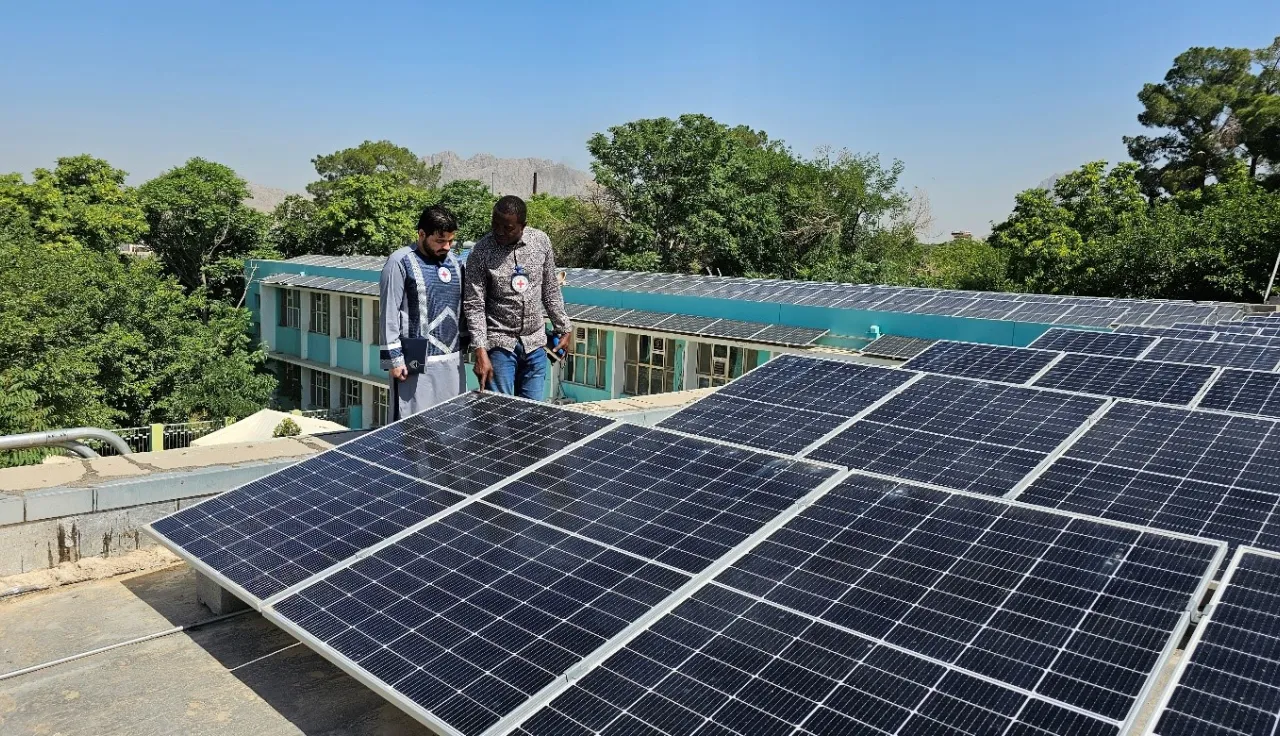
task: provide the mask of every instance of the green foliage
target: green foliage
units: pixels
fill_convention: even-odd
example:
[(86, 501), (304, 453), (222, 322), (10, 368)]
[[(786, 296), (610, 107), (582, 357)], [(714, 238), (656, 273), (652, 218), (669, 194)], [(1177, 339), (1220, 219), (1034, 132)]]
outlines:
[(33, 182), (27, 185), (18, 174), (0, 175), (0, 207), (20, 206), (26, 212), (35, 235), (41, 242), (77, 243), (98, 252), (113, 252), (121, 245), (136, 242), (148, 229), (137, 191), (124, 185), (126, 172), (112, 167), (105, 161), (87, 155), (59, 158), (54, 170), (38, 169), (33, 173)]
[(1013, 287), (1008, 278), (1008, 253), (986, 242), (969, 238), (961, 238), (947, 243), (929, 246), (924, 250), (923, 258), (912, 285), (933, 288), (990, 291), (1009, 291)]
[(1256, 51), (1246, 49), (1194, 47), (1176, 57), (1162, 84), (1145, 84), (1138, 96), (1145, 110), (1137, 117), (1141, 125), (1166, 131), (1158, 136), (1131, 136), (1124, 139), (1132, 158), (1141, 164), (1144, 189), (1149, 195), (1180, 192), (1202, 188), (1212, 179), (1221, 179), (1239, 161), (1248, 161), (1250, 176), (1258, 174), (1260, 165), (1277, 165), (1280, 104), (1276, 99), (1280, 89), (1277, 68), (1280, 64), (1280, 36), (1270, 47)]
[(275, 257), (277, 253), (267, 243), (268, 217), (242, 204), (249, 194), (245, 182), (226, 166), (199, 158), (194, 158), (142, 185), (140, 192), (150, 230), (145, 240), (165, 268), (188, 290), (203, 289), (215, 297), (238, 305), (244, 292), (243, 270), (245, 258)]
[[(440, 204), (450, 210), (459, 221), (457, 236), (459, 243), (476, 240), (489, 231), (493, 205), (498, 201), (487, 186), (477, 180), (458, 180), (449, 183), (439, 190), (429, 204)], [(414, 225), (410, 225), (409, 230), (410, 235), (414, 232)], [(415, 223), (419, 212), (414, 212)]]
[(287, 417), (282, 419), (273, 431), (272, 437), (291, 437), (301, 435), (301, 430), (299, 426), (293, 419)]
[(410, 150), (385, 140), (374, 142), (366, 140), (357, 147), (346, 149), (327, 155), (318, 156), (311, 160), (322, 180), (308, 186), (308, 191), (319, 200), (326, 199), (333, 183), (353, 177), (378, 177), (394, 183), (427, 190), (436, 188), (440, 177), (440, 166), (427, 166), (425, 162)]

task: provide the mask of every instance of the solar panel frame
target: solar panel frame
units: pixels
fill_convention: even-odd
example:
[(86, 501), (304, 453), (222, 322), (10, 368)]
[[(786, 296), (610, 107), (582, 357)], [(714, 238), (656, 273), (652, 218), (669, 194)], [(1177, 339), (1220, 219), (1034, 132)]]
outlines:
[(1116, 333), (1145, 335), (1153, 337), (1168, 337), (1180, 339), (1212, 341), (1218, 333), (1213, 331), (1198, 328), (1156, 327), (1126, 324), (1122, 324), (1116, 329)]
[(1224, 369), (1196, 404), (1195, 408), (1221, 411), (1258, 416), (1280, 418), (1280, 373), (1231, 369)]
[(1035, 387), (1189, 407), (1216, 375), (1218, 368), (1207, 366), (1074, 353), (1065, 355), (1029, 384)]
[(1062, 354), (1056, 351), (1046, 351), (1028, 348), (944, 340), (935, 343), (903, 365), (904, 369), (937, 374), (973, 378), (989, 381), (1022, 385), (1038, 375), (1060, 358)]
[(859, 351), (865, 355), (906, 360), (914, 357), (938, 341), (932, 339), (918, 338), (885, 334), (875, 339)]
[(1120, 333), (1067, 329), (1055, 327), (1048, 330), (1031, 343), (1028, 347), (1046, 350), (1054, 350), (1070, 353), (1080, 353), (1137, 358), (1159, 339), (1153, 337)]
[(1270, 347), (1229, 343), (1193, 341), (1168, 338), (1160, 338), (1142, 357), (1152, 360), (1156, 360), (1258, 370), (1272, 371), (1280, 366), (1280, 347)]
[[(1274, 734), (1280, 720), (1280, 710), (1272, 710), (1241, 703), (1238, 698), (1229, 700), (1199, 688), (1195, 688), (1213, 704), (1211, 709), (1200, 709), (1195, 713), (1182, 713), (1176, 704), (1192, 668), (1209, 670), (1202, 675), (1197, 672), (1197, 685), (1208, 685), (1207, 679), (1216, 677), (1241, 682), (1235, 686), (1235, 693), (1248, 693), (1258, 699), (1265, 695), (1260, 690), (1271, 690), (1272, 705), (1278, 692), (1276, 682), (1265, 683), (1225, 668), (1237, 666), (1258, 670), (1270, 668), (1273, 672), (1280, 667), (1280, 656), (1276, 656), (1274, 643), (1269, 650), (1255, 648), (1242, 652), (1205, 639), (1218, 636), (1217, 628), (1229, 626), (1247, 634), (1260, 634), (1257, 639), (1272, 639), (1276, 637), (1244, 628), (1249, 624), (1260, 623), (1258, 615), (1270, 614), (1274, 619), (1274, 611), (1259, 611), (1250, 600), (1237, 605), (1237, 597), (1246, 588), (1236, 580), (1242, 569), (1280, 563), (1280, 553), (1241, 545), (1236, 549), (1211, 600), (1207, 605), (1190, 640), (1161, 697), (1156, 703), (1143, 734), (1147, 736), (1187, 736), (1213, 733), (1225, 736), (1244, 732), (1244, 724), (1238, 722), (1240, 714), (1263, 728), (1251, 729), (1254, 733)], [(1221, 623), (1227, 616), (1223, 606), (1231, 606), (1254, 615), (1242, 621), (1238, 615), (1231, 617), (1234, 625)], [(1213, 647), (1231, 652), (1217, 655), (1207, 654), (1202, 658), (1213, 658), (1213, 664), (1201, 664), (1202, 648)], [(1270, 726), (1257, 722), (1260, 715), (1270, 717)], [(1235, 715), (1237, 723), (1227, 725), (1227, 714)], [(1182, 715), (1182, 723), (1165, 721)], [(1270, 576), (1272, 572), (1256, 573)]]

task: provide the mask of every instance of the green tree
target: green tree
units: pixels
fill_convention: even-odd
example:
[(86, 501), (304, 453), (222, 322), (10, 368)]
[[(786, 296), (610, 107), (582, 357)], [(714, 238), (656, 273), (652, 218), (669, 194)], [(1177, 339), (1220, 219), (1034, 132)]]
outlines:
[(355, 147), (341, 150), (332, 154), (315, 156), (312, 162), (322, 179), (307, 186), (308, 191), (318, 199), (324, 198), (331, 184), (346, 178), (362, 176), (373, 177), (384, 177), (397, 183), (421, 189), (433, 189), (438, 186), (441, 166), (428, 166), (423, 159), (408, 149), (384, 140), (375, 142), (367, 140)]
[[(475, 180), (456, 180), (442, 187), (431, 200), (430, 204), (439, 204), (449, 209), (459, 221), (457, 237), (461, 242), (477, 240), (490, 230), (492, 210), (497, 198), (485, 184)], [(413, 212), (415, 224), (419, 212)], [(409, 231), (413, 232), (414, 225), (410, 225)]]
[(316, 246), (316, 235), (317, 207), (312, 199), (294, 194), (286, 197), (273, 211), (267, 241), (283, 258), (291, 258), (311, 253)]
[(85, 155), (59, 158), (54, 170), (38, 169), (33, 173), (33, 183), (27, 184), (16, 174), (0, 177), (0, 201), (9, 200), (21, 205), (29, 214), (38, 239), (42, 242), (77, 243), (100, 252), (114, 251), (121, 245), (136, 242), (148, 228), (136, 190), (124, 185), (126, 172), (112, 167), (108, 162)]
[(168, 273), (173, 274), (187, 290), (206, 289), (212, 295), (234, 305), (241, 300), (244, 292), (243, 267), (245, 258), (273, 257), (277, 254), (265, 243), (269, 217), (243, 204), (249, 193), (245, 182), (229, 167), (199, 158), (194, 158), (144, 184), (140, 191), (150, 229), (146, 241)]
[(1156, 136), (1131, 136), (1124, 139), (1132, 158), (1142, 165), (1142, 180), (1147, 194), (1174, 193), (1204, 187), (1210, 180), (1223, 177), (1238, 160), (1247, 160), (1251, 177), (1268, 161), (1275, 164), (1277, 106), (1276, 95), (1280, 88), (1276, 70), (1280, 62), (1280, 36), (1270, 47), (1255, 52), (1248, 49), (1194, 47), (1176, 57), (1162, 84), (1146, 84), (1138, 95), (1144, 109), (1137, 118), (1142, 125), (1166, 131)]
[(959, 238), (949, 242), (926, 247), (918, 270), (913, 279), (912, 285), (933, 288), (990, 291), (1007, 291), (1012, 288), (1007, 276), (1008, 264), (1008, 252), (995, 247), (984, 241), (970, 238)]

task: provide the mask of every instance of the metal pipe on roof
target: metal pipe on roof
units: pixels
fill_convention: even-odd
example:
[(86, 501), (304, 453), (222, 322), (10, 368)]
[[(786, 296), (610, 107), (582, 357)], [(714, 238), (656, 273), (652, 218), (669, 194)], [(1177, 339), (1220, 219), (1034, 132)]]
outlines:
[(92, 439), (101, 441), (109, 445), (120, 454), (131, 454), (131, 448), (120, 436), (107, 430), (89, 427), (74, 428), (0, 436), (0, 450), (13, 450), (34, 447), (45, 447), (50, 446), (65, 447), (69, 444), (82, 444), (81, 440)]

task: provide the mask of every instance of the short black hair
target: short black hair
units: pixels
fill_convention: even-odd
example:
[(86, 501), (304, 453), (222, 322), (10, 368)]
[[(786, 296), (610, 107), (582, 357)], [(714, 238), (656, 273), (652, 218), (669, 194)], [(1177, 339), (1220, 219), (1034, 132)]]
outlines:
[(447, 209), (440, 205), (433, 205), (423, 210), (418, 220), (417, 230), (424, 231), (428, 235), (432, 235), (457, 232), (459, 226), (456, 217)]
[(520, 197), (513, 195), (507, 195), (500, 198), (494, 206), (493, 211), (495, 215), (499, 214), (504, 215), (515, 215), (521, 225), (526, 225), (527, 211), (526, 203)]

